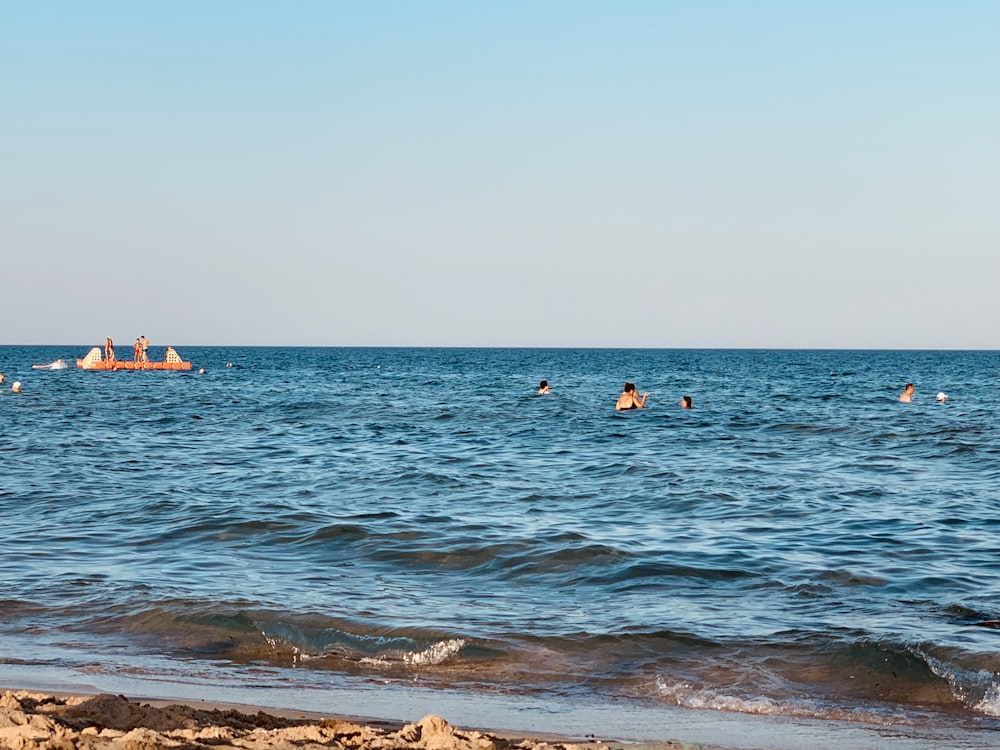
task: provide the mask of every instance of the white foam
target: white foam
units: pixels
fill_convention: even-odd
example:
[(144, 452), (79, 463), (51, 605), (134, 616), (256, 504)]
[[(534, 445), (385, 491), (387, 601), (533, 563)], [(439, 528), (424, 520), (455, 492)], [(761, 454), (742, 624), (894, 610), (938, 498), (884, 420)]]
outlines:
[[(403, 663), (420, 666), (440, 664), (457, 653), (467, 642), (463, 639), (451, 639), (435, 643), (421, 651), (404, 653), (400, 659)], [(364, 664), (379, 666), (387, 666), (395, 660), (385, 655), (374, 657), (367, 657), (360, 660)]]
[(404, 656), (404, 660), (408, 663), (417, 665), (436, 664), (440, 664), (450, 657), (456, 654), (465, 644), (465, 639), (448, 639), (450, 640), (441, 641), (434, 644), (421, 652), (412, 652)]
[(986, 715), (994, 717), (1000, 717), (1000, 685), (993, 683), (987, 689), (981, 701), (975, 705), (974, 709), (981, 712)]
[(711, 690), (695, 687), (686, 683), (669, 684), (663, 677), (657, 677), (657, 688), (661, 696), (685, 708), (708, 710), (717, 710), (766, 715), (778, 715), (787, 714), (788, 710), (782, 710), (777, 702), (762, 697), (750, 699), (721, 695)]
[(841, 708), (805, 701), (782, 701), (760, 696), (750, 697), (739, 697), (720, 693), (712, 689), (696, 687), (686, 683), (671, 684), (661, 675), (656, 682), (658, 691), (661, 696), (683, 708), (769, 716), (776, 716), (858, 722), (873, 724), (896, 724), (902, 721), (899, 716), (891, 717), (857, 709)]
[(925, 660), (932, 672), (947, 681), (951, 692), (958, 700), (971, 709), (989, 716), (1000, 717), (1000, 685), (995, 674), (988, 670), (971, 671), (960, 668), (917, 651)]

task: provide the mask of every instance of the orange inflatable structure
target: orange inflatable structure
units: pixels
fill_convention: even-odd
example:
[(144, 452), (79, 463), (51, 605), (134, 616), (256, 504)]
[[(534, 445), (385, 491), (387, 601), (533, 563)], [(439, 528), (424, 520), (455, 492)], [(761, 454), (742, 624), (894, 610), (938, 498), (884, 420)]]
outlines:
[(135, 361), (111, 359), (104, 359), (101, 347), (93, 347), (84, 358), (76, 360), (77, 367), (86, 370), (191, 370), (191, 362), (182, 360), (173, 348), (168, 347), (166, 351), (164, 361)]

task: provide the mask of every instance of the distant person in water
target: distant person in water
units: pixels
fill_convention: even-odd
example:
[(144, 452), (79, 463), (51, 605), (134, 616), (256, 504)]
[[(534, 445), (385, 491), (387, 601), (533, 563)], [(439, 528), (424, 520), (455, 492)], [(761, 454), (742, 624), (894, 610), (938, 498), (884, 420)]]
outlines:
[(680, 399), (680, 404), (683, 409), (692, 409), (692, 400), (691, 396), (685, 395)]
[(14, 393), (20, 393), (21, 391), (21, 384), (19, 381), (15, 381), (12, 385), (11, 390)]
[(947, 401), (948, 397), (946, 393), (942, 392), (938, 392), (936, 396), (936, 400), (939, 402), (943, 403)]
[(616, 411), (644, 408), (646, 401), (651, 394), (647, 392), (640, 398), (633, 383), (626, 382), (622, 392), (617, 401), (615, 407)]
[(537, 392), (538, 395), (543, 395), (551, 393), (548, 382), (545, 379), (540, 382), (539, 388)]
[(902, 393), (899, 397), (899, 401), (905, 403), (910, 403), (912, 400), (912, 396), (915, 390), (915, 386), (911, 383), (907, 383)]
[(105, 360), (110, 361), (115, 361), (115, 355), (113, 342), (111, 337), (107, 337), (105, 343), (104, 347), (105, 351)]
[(5, 377), (3, 373), (0, 373), (0, 385), (2, 385), (5, 381)]

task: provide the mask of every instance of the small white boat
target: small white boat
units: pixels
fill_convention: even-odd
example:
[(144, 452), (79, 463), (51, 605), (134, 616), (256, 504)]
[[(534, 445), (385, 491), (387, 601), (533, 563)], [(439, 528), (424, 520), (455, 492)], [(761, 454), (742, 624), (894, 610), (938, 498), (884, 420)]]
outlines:
[(47, 364), (38, 364), (32, 365), (32, 369), (39, 370), (60, 370), (65, 369), (69, 366), (61, 357), (52, 362)]

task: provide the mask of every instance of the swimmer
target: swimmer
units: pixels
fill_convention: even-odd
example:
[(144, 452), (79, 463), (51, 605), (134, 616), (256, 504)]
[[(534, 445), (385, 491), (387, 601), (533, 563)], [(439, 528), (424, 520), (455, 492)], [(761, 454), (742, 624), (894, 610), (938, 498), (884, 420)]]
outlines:
[(948, 397), (946, 393), (942, 392), (938, 392), (936, 396), (936, 400), (939, 402), (943, 403), (947, 401)]
[(680, 399), (680, 404), (683, 409), (692, 409), (692, 399), (689, 395), (685, 395)]
[(899, 397), (899, 401), (905, 403), (910, 403), (912, 400), (912, 396), (915, 390), (915, 386), (911, 383), (907, 383), (902, 393)]
[(2, 385), (5, 381), (5, 377), (3, 373), (1, 371), (0, 374), (0, 385)]
[(20, 393), (21, 391), (21, 383), (18, 381), (14, 381), (11, 387), (12, 394), (13, 393)]
[(205, 374), (205, 368), (199, 368), (198, 373), (201, 374)]
[(640, 398), (637, 393), (634, 384), (630, 382), (626, 382), (622, 392), (617, 401), (615, 407), (616, 411), (636, 409), (644, 408), (646, 401), (651, 394), (647, 392)]
[(540, 382), (539, 388), (537, 392), (538, 395), (550, 394), (551, 393), (548, 382), (545, 379)]

